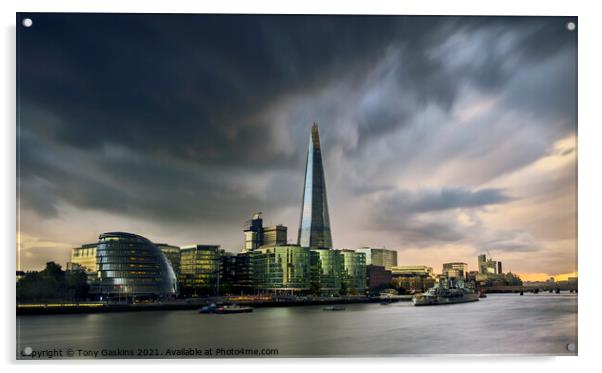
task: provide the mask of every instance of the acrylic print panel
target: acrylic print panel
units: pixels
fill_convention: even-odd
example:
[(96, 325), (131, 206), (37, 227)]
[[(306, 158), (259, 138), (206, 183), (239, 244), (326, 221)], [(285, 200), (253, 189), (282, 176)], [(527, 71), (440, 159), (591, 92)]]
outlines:
[(18, 172), (17, 359), (354, 357), (414, 354), (577, 354), (576, 109), (577, 17), (489, 17), (111, 14), (21, 13), (17, 15), (17, 118)]

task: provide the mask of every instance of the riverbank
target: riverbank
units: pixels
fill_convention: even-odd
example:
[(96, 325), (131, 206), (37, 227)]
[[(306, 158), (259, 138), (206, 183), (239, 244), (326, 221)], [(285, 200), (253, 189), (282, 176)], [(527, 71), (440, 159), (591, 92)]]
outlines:
[[(218, 302), (234, 302), (242, 306), (248, 306), (256, 308), (271, 307), (290, 307), (343, 304), (376, 303), (380, 303), (383, 299), (379, 297), (361, 297), (344, 297), (328, 298), (272, 300), (240, 300), (225, 298), (215, 298), (207, 299), (199, 298), (168, 302), (144, 303), (133, 304), (117, 303), (88, 302), (72, 303), (46, 303), (18, 304), (16, 308), (17, 315), (41, 315), (95, 313), (120, 312), (158, 311), (179, 310), (188, 310), (197, 309), (205, 305)], [(407, 295), (387, 299), (393, 302), (404, 301), (410, 301), (413, 296)]]

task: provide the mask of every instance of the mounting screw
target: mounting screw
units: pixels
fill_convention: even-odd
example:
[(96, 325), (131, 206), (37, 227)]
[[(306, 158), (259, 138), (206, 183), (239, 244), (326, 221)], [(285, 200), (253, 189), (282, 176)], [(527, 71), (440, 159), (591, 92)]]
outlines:
[(22, 25), (27, 28), (31, 27), (33, 23), (32, 19), (28, 18), (24, 18), (22, 21)]
[(31, 355), (33, 351), (32, 352), (32, 348), (28, 346), (29, 347), (25, 347), (22, 351), (22, 355), (27, 356)]
[(567, 30), (571, 31), (575, 30), (576, 26), (577, 25), (573, 22), (568, 22), (566, 25)]
[(570, 352), (575, 352), (576, 350), (576, 345), (573, 343), (569, 343), (567, 346), (567, 350)]

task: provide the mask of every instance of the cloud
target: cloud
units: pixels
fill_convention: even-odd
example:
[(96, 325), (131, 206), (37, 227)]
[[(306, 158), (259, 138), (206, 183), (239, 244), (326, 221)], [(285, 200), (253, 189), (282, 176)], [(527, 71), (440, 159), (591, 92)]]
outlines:
[[(451, 242), (461, 256), (487, 244), (513, 255), (559, 247), (547, 241), (574, 239), (576, 233), (560, 226), (574, 215), (569, 195), (575, 183), (574, 172), (552, 167), (524, 177), (510, 177), (554, 153), (575, 164), (571, 147), (555, 148), (557, 141), (576, 135), (576, 59), (577, 33), (565, 30), (566, 17), (465, 17), (166, 15), (38, 14), (35, 28), (19, 30), (19, 166), (22, 230), (47, 242), (61, 242), (71, 226), (79, 240), (94, 238), (98, 229), (122, 230), (116, 224), (180, 244), (195, 239), (237, 249), (242, 241), (241, 224), (254, 211), (263, 211), (268, 220), (289, 225), (289, 239), (294, 241), (300, 205), (309, 127), (314, 120), (320, 123), (334, 242), (340, 246), (383, 245), (409, 251), (417, 247), (429, 253), (448, 249)], [(81, 225), (79, 215), (95, 221), (97, 225)], [(562, 259), (548, 262), (558, 268)], [(562, 206), (550, 213), (548, 206)]]

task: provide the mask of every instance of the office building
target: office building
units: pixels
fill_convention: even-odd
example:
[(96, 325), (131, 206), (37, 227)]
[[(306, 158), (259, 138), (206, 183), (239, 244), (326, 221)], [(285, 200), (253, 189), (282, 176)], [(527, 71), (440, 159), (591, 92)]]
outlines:
[(287, 227), (283, 225), (279, 224), (279, 225), (268, 227), (263, 228), (263, 242), (260, 244), (263, 246), (278, 246), (287, 244)]
[(367, 270), (367, 287), (371, 290), (379, 289), (384, 287), (388, 287), (392, 282), (392, 273), (390, 270), (386, 270), (385, 267), (371, 264), (366, 266)]
[(79, 269), (83, 270), (88, 273), (95, 273), (98, 271), (97, 258), (97, 243), (92, 243), (90, 244), (85, 244), (80, 247), (73, 248), (72, 250), (71, 259), (70, 263), (67, 263), (67, 270)]
[(163, 243), (159, 243), (161, 244), (156, 244), (166, 257), (175, 273), (177, 278), (180, 273), (180, 247)]
[(458, 279), (466, 277), (467, 267), (467, 263), (457, 262), (443, 264), (442, 275), (448, 279)]
[(478, 256), (478, 269), (480, 274), (485, 274), (488, 272), (487, 269), (487, 259), (485, 254), (482, 254)]
[(432, 267), (421, 265), (406, 265), (402, 266), (397, 266), (392, 268), (392, 276), (394, 285), (408, 293), (423, 292), (434, 286), (436, 279)]
[(177, 293), (177, 282), (175, 274), (166, 257), (157, 246), (147, 239), (141, 236), (129, 233), (117, 232), (100, 234), (96, 250), (98, 274), (97, 281), (91, 284), (90, 293), (102, 299), (108, 299), (126, 301), (132, 301), (138, 299), (166, 299), (175, 297)]
[(311, 283), (320, 295), (338, 295), (341, 289), (341, 279), (343, 271), (343, 258), (340, 252), (336, 250), (322, 249), (312, 249), (310, 252), (311, 268)]
[(219, 281), (220, 285), (220, 295), (227, 295), (231, 294), (235, 295), (242, 294), (249, 294), (253, 293), (253, 286), (251, 266), (250, 253), (239, 253), (237, 254), (226, 252), (220, 254), (220, 277)]
[(366, 256), (366, 265), (372, 265), (384, 267), (385, 269), (390, 271), (392, 267), (397, 266), (397, 251), (393, 250), (389, 250), (382, 248), (374, 248), (364, 247), (355, 251), (359, 252), (363, 252)]
[(482, 275), (499, 275), (503, 274), (502, 269), (502, 262), (493, 260), (490, 258), (488, 259), (485, 254), (478, 255), (478, 261), (479, 273)]
[(287, 245), (285, 246), (263, 246), (253, 251), (250, 255), (251, 257), (253, 282), (255, 287), (259, 292), (280, 293), (287, 293), (291, 294), (300, 293), (306, 293), (310, 287), (310, 269), (311, 271), (310, 249), (296, 245)]
[(313, 248), (323, 248), (332, 249), (332, 244), (331, 229), (330, 225), (327, 200), (326, 184), (319, 135), (318, 125), (314, 123), (311, 130), (307, 155), (302, 205), (298, 237), (298, 244), (303, 247)]
[(182, 292), (188, 295), (216, 295), (219, 278), (221, 264), (220, 259), (221, 254), (219, 245), (205, 245), (198, 244), (181, 247), (180, 272), (179, 281)]
[(348, 293), (354, 295), (363, 293), (367, 287), (366, 278), (367, 274), (366, 263), (366, 255), (363, 253), (357, 252), (353, 250), (345, 250), (339, 250), (343, 258), (343, 273), (341, 277), (341, 280)]
[(254, 214), (253, 218), (246, 222), (244, 231), (245, 243), (242, 252), (251, 252), (262, 246), (278, 246), (287, 244), (287, 227), (280, 224), (274, 226), (264, 227), (263, 224), (262, 213), (260, 212)]
[(263, 224), (262, 213), (258, 212), (253, 215), (252, 219), (248, 220), (245, 225), (244, 234), (244, 243), (243, 252), (249, 252), (254, 250), (258, 248), (263, 245)]

